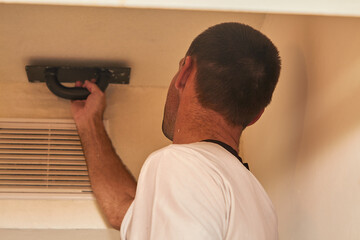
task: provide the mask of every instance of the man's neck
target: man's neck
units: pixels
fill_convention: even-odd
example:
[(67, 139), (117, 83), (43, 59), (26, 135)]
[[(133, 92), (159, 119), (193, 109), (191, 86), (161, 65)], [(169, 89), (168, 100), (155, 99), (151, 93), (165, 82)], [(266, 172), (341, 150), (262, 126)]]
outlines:
[(216, 140), (225, 143), (230, 146), (238, 152), (239, 145), (239, 141), (242, 131), (242, 127), (235, 127), (228, 124), (219, 114), (210, 112), (209, 114), (202, 114), (202, 116), (186, 116), (186, 119), (181, 119), (181, 117), (177, 120), (174, 131), (173, 144), (184, 144), (198, 142), (208, 139)]

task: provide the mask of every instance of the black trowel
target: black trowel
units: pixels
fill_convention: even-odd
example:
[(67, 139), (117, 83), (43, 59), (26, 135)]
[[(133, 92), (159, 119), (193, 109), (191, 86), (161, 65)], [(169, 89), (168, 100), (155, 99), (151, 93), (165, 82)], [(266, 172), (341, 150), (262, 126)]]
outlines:
[(83, 82), (86, 80), (96, 79), (96, 83), (102, 91), (105, 91), (109, 83), (116, 84), (129, 84), (130, 72), (130, 68), (124, 67), (80, 67), (58, 66), (51, 66), (27, 65), (25, 68), (29, 82), (46, 82), (47, 86), (52, 93), (59, 97), (72, 100), (82, 100), (87, 98), (90, 93), (87, 89), (80, 87), (65, 87), (62, 83), (79, 81)]

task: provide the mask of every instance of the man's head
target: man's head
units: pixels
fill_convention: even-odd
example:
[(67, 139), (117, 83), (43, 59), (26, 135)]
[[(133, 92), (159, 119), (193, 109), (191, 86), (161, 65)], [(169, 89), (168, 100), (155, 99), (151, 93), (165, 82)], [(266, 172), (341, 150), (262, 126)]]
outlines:
[[(196, 79), (195, 88), (198, 100), (204, 109), (210, 109), (222, 115), (227, 122), (233, 126), (241, 126), (244, 128), (250, 124), (263, 110), (269, 104), (280, 73), (280, 58), (277, 49), (267, 37), (258, 31), (246, 25), (238, 23), (222, 23), (209, 28), (194, 39), (187, 52), (186, 56), (190, 56), (196, 64)], [(174, 88), (170, 85), (167, 102), (170, 107), (165, 107), (165, 113), (163, 127), (164, 134), (168, 137), (172, 137), (179, 101), (178, 96)]]

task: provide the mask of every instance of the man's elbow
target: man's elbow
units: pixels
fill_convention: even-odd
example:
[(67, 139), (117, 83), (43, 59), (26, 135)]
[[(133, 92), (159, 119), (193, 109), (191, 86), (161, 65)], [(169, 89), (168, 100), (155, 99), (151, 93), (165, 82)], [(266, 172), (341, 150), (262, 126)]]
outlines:
[(112, 211), (107, 211), (106, 217), (107, 216), (108, 223), (115, 229), (120, 230), (121, 225), (124, 218), (131, 204), (134, 199), (135, 198), (130, 196), (127, 198), (118, 205), (121, 206), (121, 207), (115, 210), (113, 207)]
[(111, 227), (117, 230), (120, 230), (121, 225), (122, 221), (123, 220), (115, 217), (113, 218), (109, 218), (108, 221)]
[(118, 214), (108, 214), (107, 217), (108, 222), (111, 226), (113, 228), (117, 230), (120, 230), (122, 222), (125, 216), (126, 212), (128, 208), (128, 207), (121, 209), (120, 213)]

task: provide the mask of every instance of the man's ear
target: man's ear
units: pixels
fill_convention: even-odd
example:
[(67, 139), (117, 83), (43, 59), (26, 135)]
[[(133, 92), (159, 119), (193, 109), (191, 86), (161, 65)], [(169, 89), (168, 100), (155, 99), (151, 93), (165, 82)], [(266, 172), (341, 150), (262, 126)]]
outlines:
[(186, 56), (183, 60), (182, 65), (181, 65), (179, 70), (178, 75), (175, 82), (175, 87), (179, 90), (180, 90), (184, 89), (191, 73), (193, 71), (194, 65), (193, 58), (190, 56)]
[(247, 126), (251, 126), (252, 125), (258, 121), (262, 115), (265, 109), (262, 109), (256, 116)]

